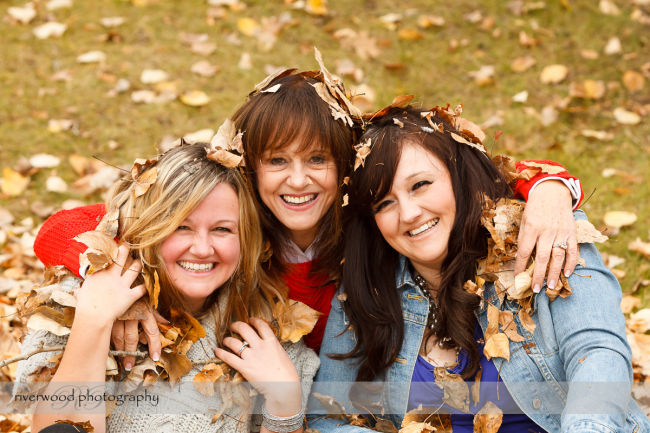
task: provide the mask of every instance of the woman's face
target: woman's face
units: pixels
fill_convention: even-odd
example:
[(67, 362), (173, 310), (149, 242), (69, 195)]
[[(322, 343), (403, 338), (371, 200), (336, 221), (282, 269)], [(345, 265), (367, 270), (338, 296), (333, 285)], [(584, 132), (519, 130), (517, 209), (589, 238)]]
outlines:
[(240, 253), (239, 226), (239, 201), (235, 190), (229, 185), (222, 183), (215, 186), (193, 211), (161, 245), (161, 255), (172, 283), (181, 294), (192, 312), (200, 310), (208, 296), (227, 281), (233, 274), (239, 261)]
[(330, 153), (315, 146), (302, 152), (298, 152), (300, 144), (296, 141), (283, 148), (264, 154), (257, 169), (257, 183), (261, 199), (279, 221), (290, 231), (292, 240), (304, 250), (313, 242), (319, 230), (319, 225), (323, 217), (334, 203), (337, 193), (337, 167)]
[(375, 205), (375, 221), (381, 233), (390, 246), (409, 259), (416, 269), (422, 274), (424, 269), (439, 271), (446, 256), (450, 233), (454, 223), (456, 210), (455, 199), (449, 172), (440, 159), (419, 145), (405, 142), (390, 192)]

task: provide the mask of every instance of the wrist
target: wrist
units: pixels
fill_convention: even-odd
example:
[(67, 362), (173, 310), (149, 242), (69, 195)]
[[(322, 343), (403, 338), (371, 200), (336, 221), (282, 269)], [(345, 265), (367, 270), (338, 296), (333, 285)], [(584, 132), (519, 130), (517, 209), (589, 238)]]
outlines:
[(108, 318), (98, 314), (90, 313), (81, 309), (77, 308), (75, 312), (72, 329), (78, 328), (84, 330), (84, 332), (92, 332), (97, 333), (110, 332), (112, 328), (114, 320)]
[(285, 417), (294, 415), (302, 409), (302, 394), (301, 387), (299, 382), (284, 382), (282, 383), (274, 383), (272, 389), (265, 393), (265, 408), (268, 413), (275, 416)]

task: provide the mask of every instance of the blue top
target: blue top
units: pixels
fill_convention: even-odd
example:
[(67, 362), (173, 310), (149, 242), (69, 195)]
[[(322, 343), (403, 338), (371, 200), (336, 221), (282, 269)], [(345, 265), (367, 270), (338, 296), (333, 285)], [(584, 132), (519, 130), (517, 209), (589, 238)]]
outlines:
[[(471, 397), (470, 398), (468, 414), (456, 408), (443, 404), (443, 390), (435, 384), (434, 366), (425, 360), (422, 356), (418, 356), (413, 373), (408, 400), (408, 411), (417, 408), (421, 405), (425, 408), (438, 409), (438, 413), (452, 413), (451, 422), (454, 433), (473, 433), (473, 417), (489, 400), (501, 409), (504, 414), (499, 432), (508, 433), (533, 432), (543, 432), (543, 430), (526, 415), (522, 413), (503, 383), (493, 362), (487, 359), (483, 353), (483, 346), (482, 342), (477, 342), (480, 356), (481, 373), (479, 393), (480, 399), (476, 405)], [(456, 366), (446, 369), (450, 374), (461, 374), (465, 369), (469, 361), (469, 354), (463, 349), (459, 354)], [(465, 381), (471, 386), (475, 379), (475, 375)], [(478, 336), (482, 336), (482, 332), (477, 328)]]
[[(580, 254), (584, 261), (568, 279), (573, 291), (571, 296), (550, 301), (544, 289), (533, 298), (535, 333), (528, 332), (521, 323), (518, 314), (514, 316), (518, 333), (525, 339), (521, 342), (510, 342), (510, 361), (495, 357), (492, 361), (518, 408), (547, 432), (632, 433), (650, 432), (650, 422), (631, 396), (632, 380), (631, 351), (625, 337), (625, 321), (620, 308), (621, 290), (617, 280), (603, 263), (600, 254), (593, 244), (580, 244)], [(408, 408), (409, 392), (428, 315), (428, 302), (410, 274), (407, 258), (402, 257), (396, 267), (396, 283), (404, 319), (404, 340), (394, 363), (376, 381), (379, 389), (373, 401), (380, 402), (384, 416), (399, 427)], [(348, 327), (349, 323), (339, 298), (334, 295), (320, 355), (321, 364), (312, 390), (335, 397), (351, 413), (359, 413), (351, 406), (349, 391), (355, 380), (359, 366), (357, 359), (333, 360), (326, 355), (349, 353), (355, 346), (356, 336)], [(325, 433), (368, 433), (367, 429), (346, 424), (340, 420), (321, 417), (310, 422), (310, 427)], [(498, 302), (494, 286), (486, 283), (484, 297), (491, 300), (499, 310), (517, 312), (520, 306), (511, 301)], [(483, 332), (487, 326), (487, 305), (474, 313)], [(319, 403), (315, 402), (309, 407), (312, 414), (325, 412)], [(575, 211), (575, 219), (587, 219), (582, 211)]]

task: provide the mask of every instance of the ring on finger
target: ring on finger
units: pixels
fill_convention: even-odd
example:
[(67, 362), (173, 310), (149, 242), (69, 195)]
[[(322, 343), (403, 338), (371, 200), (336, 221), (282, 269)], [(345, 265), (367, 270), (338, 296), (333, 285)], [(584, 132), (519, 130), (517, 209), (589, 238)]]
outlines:
[(568, 246), (566, 240), (562, 241), (553, 243), (553, 248), (557, 247), (562, 249), (565, 250), (569, 247)]
[(238, 352), (238, 355), (240, 358), (243, 352), (249, 345), (250, 344), (246, 341), (244, 341), (241, 347)]

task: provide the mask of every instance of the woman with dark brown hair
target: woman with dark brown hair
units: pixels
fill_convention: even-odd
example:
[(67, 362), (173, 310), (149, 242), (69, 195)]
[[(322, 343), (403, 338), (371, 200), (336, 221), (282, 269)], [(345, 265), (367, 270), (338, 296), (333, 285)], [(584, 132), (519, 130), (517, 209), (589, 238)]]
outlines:
[[(360, 140), (370, 148), (363, 167), (351, 176), (349, 192), (350, 221), (346, 228), (346, 243), (342, 279), (343, 296), (335, 296), (324, 338), (315, 391), (340, 398), (349, 412), (374, 413), (400, 426), (408, 410), (419, 409), (420, 420), (444, 431), (465, 432), (480, 431), (481, 413), (504, 416), (496, 426), (500, 432), (543, 431), (626, 432), (649, 431), (650, 423), (630, 396), (632, 380), (631, 352), (625, 338), (625, 322), (619, 306), (621, 289), (592, 244), (579, 245), (583, 262), (579, 274), (557, 283), (549, 277), (541, 293), (515, 283), (512, 263), (517, 243), (501, 234), (502, 226), (518, 227), (520, 216), (508, 208), (490, 226), (492, 203), (519, 209), (523, 205), (499, 200), (513, 197), (506, 179), (486, 154), (476, 128), (448, 108), (437, 107), (430, 111), (391, 107), (375, 118)], [(319, 419), (310, 426), (325, 433), (356, 428), (331, 419)], [(553, 250), (566, 249), (565, 240), (555, 238)], [(475, 382), (469, 399), (470, 384), (458, 387), (465, 380)], [(480, 259), (494, 266), (486, 272)], [(574, 214), (577, 220), (586, 219), (580, 210)], [(498, 241), (502, 258), (496, 256)], [(561, 287), (567, 290), (555, 299)]]

